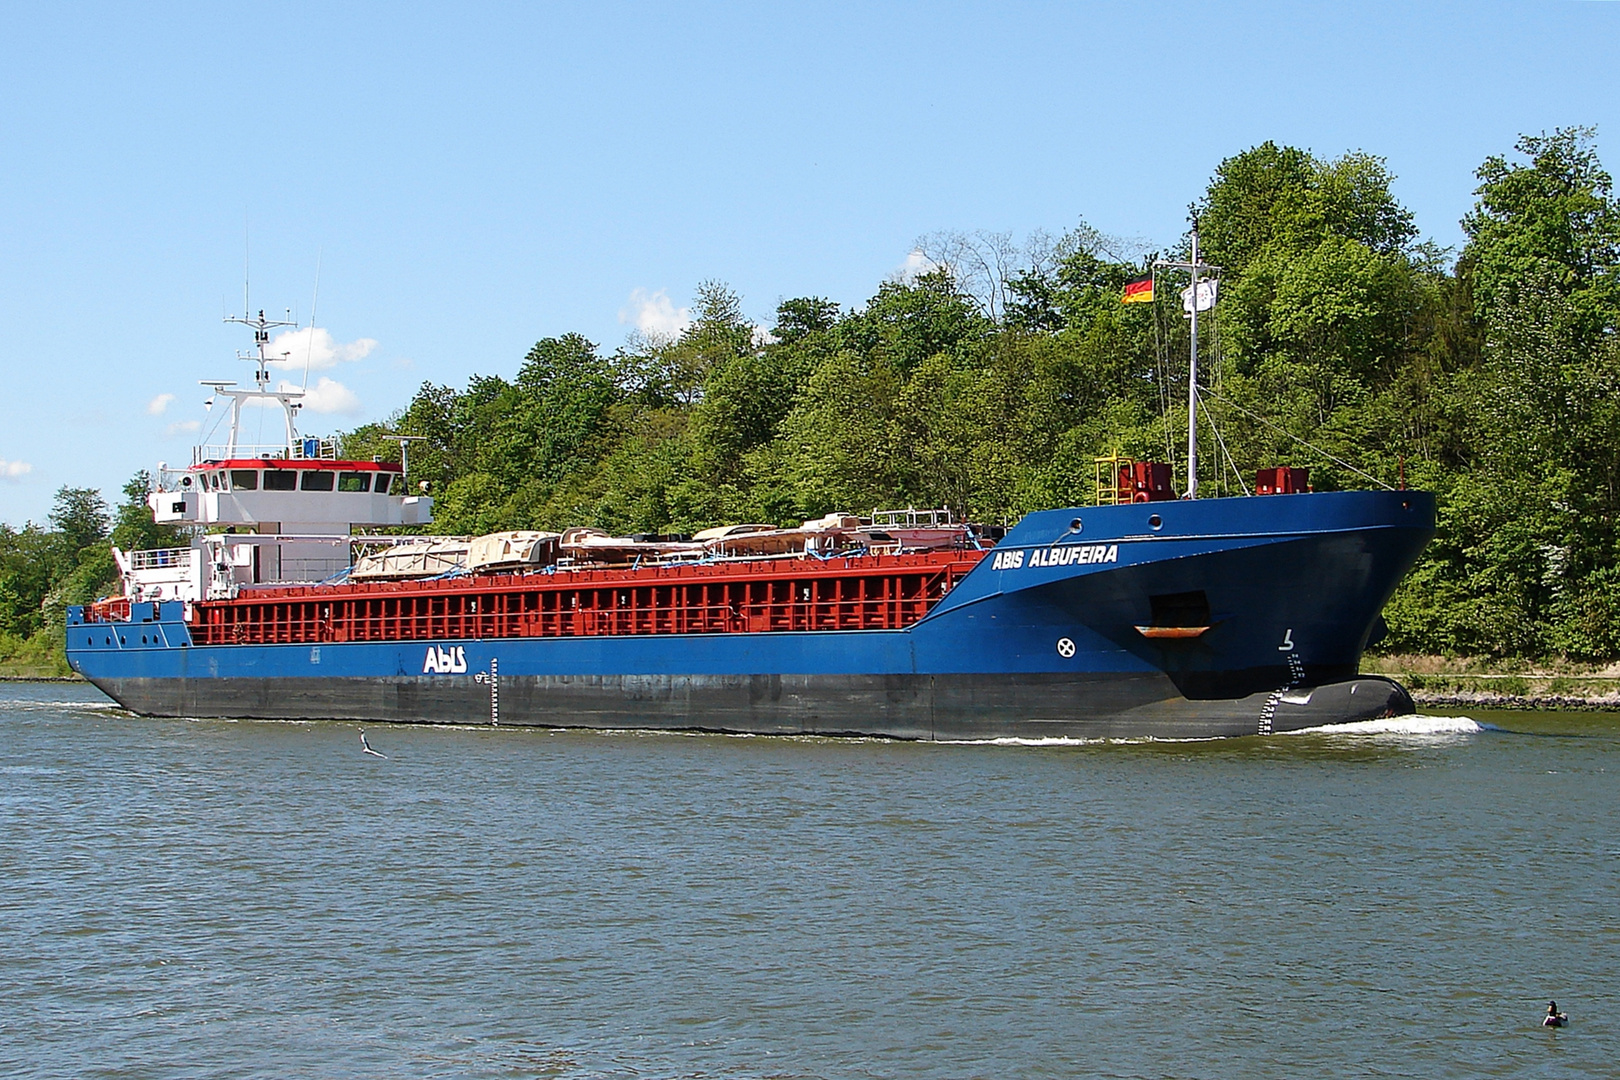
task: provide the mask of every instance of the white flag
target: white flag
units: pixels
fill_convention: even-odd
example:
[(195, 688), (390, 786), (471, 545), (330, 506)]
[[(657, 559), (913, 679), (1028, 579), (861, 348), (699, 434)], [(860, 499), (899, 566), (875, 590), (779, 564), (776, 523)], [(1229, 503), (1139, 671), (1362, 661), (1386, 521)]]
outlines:
[[(1197, 284), (1197, 311), (1202, 312), (1211, 310), (1216, 304), (1218, 289), (1218, 279), (1202, 279)], [(1185, 312), (1190, 314), (1194, 311), (1193, 287), (1189, 286), (1181, 291), (1182, 304)]]

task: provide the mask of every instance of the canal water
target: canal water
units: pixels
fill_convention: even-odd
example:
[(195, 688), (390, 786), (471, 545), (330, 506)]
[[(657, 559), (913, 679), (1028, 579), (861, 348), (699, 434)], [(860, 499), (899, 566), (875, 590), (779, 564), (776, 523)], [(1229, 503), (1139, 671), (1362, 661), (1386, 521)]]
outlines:
[[(0, 685), (0, 1076), (23, 1077), (917, 1078), (922, 1077), (1614, 1077), (1620, 1046), (1620, 719), (1608, 714), (1493, 714), (1405, 718), (1347, 732), (1197, 743), (965, 745), (372, 725), (365, 755), (355, 724), (149, 720), (127, 715), (85, 685)], [(1549, 997), (1573, 1019), (1561, 1032), (1538, 1026)]]

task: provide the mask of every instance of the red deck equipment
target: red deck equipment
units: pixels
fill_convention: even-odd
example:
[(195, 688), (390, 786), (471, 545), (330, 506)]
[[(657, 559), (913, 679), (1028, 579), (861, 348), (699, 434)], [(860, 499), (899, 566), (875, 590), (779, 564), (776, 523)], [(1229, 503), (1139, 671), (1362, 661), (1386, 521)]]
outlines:
[(1258, 470), (1256, 477), (1256, 495), (1305, 493), (1311, 489), (1308, 483), (1309, 468), (1275, 467)]
[(1118, 471), (1118, 503), (1163, 501), (1176, 499), (1176, 495), (1171, 486), (1171, 465), (1159, 462), (1133, 461), (1120, 464)]

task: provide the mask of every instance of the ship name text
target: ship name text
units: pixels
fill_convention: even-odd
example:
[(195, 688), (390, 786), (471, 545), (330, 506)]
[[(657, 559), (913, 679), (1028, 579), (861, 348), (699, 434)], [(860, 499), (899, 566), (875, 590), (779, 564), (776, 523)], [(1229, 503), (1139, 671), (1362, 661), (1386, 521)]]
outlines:
[(996, 570), (1010, 570), (1028, 567), (1048, 567), (1108, 563), (1118, 563), (1119, 545), (1067, 545), (1055, 547), (998, 551), (993, 556), (991, 569)]

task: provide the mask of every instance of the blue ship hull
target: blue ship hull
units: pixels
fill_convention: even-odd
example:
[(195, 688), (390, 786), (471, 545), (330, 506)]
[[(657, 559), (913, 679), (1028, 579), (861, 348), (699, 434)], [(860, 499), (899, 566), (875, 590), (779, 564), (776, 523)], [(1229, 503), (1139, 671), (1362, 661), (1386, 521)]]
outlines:
[(920, 621), (906, 629), (264, 645), (194, 645), (179, 603), (134, 604), (128, 622), (87, 622), (82, 608), (68, 611), (68, 658), (74, 668), (132, 711), (144, 714), (717, 730), (767, 734), (859, 734), (924, 739), (1246, 736), (1412, 711), (1400, 686), (1356, 671), (1381, 609), (1434, 530), (1434, 497), (1421, 492), (1344, 492), (1075, 508), (1029, 514)]

